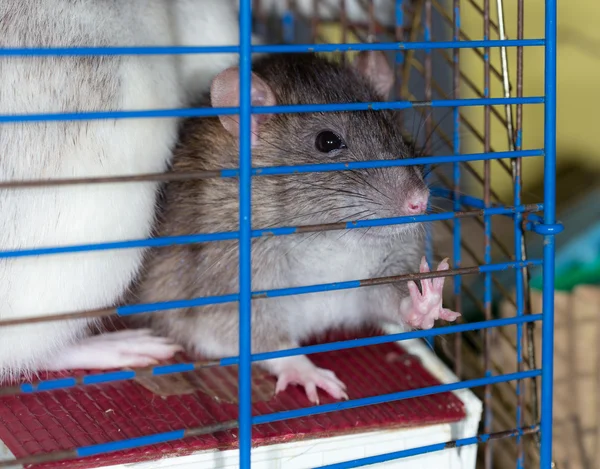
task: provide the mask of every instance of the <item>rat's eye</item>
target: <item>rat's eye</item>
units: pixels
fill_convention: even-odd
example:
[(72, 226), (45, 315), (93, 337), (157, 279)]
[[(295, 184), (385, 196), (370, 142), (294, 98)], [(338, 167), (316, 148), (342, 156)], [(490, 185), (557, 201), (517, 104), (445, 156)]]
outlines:
[(323, 153), (329, 153), (333, 151), (342, 149), (346, 148), (346, 146), (342, 139), (338, 135), (331, 131), (321, 131), (317, 136), (315, 141), (315, 145), (317, 150)]

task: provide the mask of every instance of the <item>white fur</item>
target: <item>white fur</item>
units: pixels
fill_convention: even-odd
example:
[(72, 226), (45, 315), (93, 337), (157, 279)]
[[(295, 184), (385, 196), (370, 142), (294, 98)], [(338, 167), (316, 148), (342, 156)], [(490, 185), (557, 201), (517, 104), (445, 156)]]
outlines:
[[(205, 88), (216, 73), (237, 60), (235, 55), (188, 55), (179, 57), (163, 56), (8, 58), (0, 59), (0, 114), (119, 110), (167, 109), (184, 106), (186, 97)], [(229, 45), (238, 43), (237, 13), (233, 1), (223, 0), (22, 0), (0, 2), (0, 47), (203, 45)], [(176, 137), (176, 119), (131, 119), (123, 120), (3, 124), (0, 128), (0, 181), (136, 174), (165, 171)], [(9, 250), (139, 239), (149, 237), (154, 215), (155, 184), (149, 182), (0, 191), (0, 250)], [(6, 259), (0, 259), (0, 318), (7, 319), (115, 306), (140, 266), (144, 250), (124, 250)], [(48, 366), (60, 352), (86, 334), (87, 320), (68, 323), (47, 323), (0, 329), (0, 380)]]
[[(390, 294), (390, 286), (379, 286), (339, 290), (296, 297), (292, 296), (278, 298), (282, 319), (288, 322), (288, 329), (297, 343), (314, 334), (318, 334), (341, 325), (352, 328), (362, 325), (370, 311), (374, 315), (382, 311), (392, 313), (398, 309), (397, 294)], [(286, 287), (351, 281), (381, 276), (381, 268), (390, 251), (377, 246), (375, 247), (366, 242), (360, 230), (349, 233), (340, 238), (340, 233), (333, 232), (306, 243), (293, 250), (299, 258), (290, 260), (292, 279), (287, 279)], [(418, 240), (411, 239), (412, 244)], [(284, 287), (283, 283), (276, 288)]]
[[(395, 228), (395, 235), (384, 241), (380, 239), (374, 241), (362, 236), (364, 230), (354, 230), (341, 236), (342, 232), (321, 233), (318, 237), (310, 234), (276, 239), (281, 245), (276, 248), (279, 255), (255, 255), (253, 262), (261, 266), (253, 277), (252, 290), (259, 291), (343, 282), (410, 273), (417, 270), (422, 241), (413, 224)], [(374, 286), (253, 300), (252, 305), (253, 315), (260, 314), (264, 307), (271, 313), (277, 311), (276, 318), (269, 318), (278, 323), (284, 335), (293, 342), (284, 346), (293, 347), (309, 338), (340, 327), (352, 328), (359, 327), (371, 318), (377, 326), (386, 322), (403, 326), (401, 312), (401, 294), (391, 285)], [(203, 356), (214, 358), (238, 354), (237, 343), (227, 343), (219, 333), (219, 329), (203, 328), (193, 345), (195, 350)], [(381, 270), (387, 264), (394, 265), (392, 258), (401, 259), (400, 269)], [(260, 352), (266, 351), (259, 345), (255, 344)], [(267, 348), (270, 352), (273, 343), (269, 343)], [(270, 367), (270, 362), (263, 362), (265, 366)], [(252, 327), (259, 326), (255, 320)], [(232, 326), (237, 327), (237, 318)]]

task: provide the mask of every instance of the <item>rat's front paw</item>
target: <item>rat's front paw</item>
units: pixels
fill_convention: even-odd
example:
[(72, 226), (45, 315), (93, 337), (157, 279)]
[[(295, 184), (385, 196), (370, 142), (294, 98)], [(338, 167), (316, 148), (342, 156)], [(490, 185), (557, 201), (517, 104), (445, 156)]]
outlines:
[[(404, 317), (404, 321), (409, 325), (416, 328), (429, 329), (433, 327), (435, 320), (439, 319), (443, 319), (451, 322), (456, 320), (460, 314), (449, 309), (443, 308), (442, 301), (442, 294), (445, 277), (439, 277), (432, 279), (421, 279), (422, 292), (419, 291), (415, 282), (409, 280), (408, 285), (410, 293), (410, 304), (402, 312)], [(430, 268), (424, 256), (421, 261), (420, 268), (420, 273), (430, 272)], [(438, 266), (437, 271), (449, 270), (449, 265), (445, 258)]]
[(319, 405), (319, 400), (317, 390), (319, 388), (325, 391), (336, 399), (349, 399), (346, 390), (346, 385), (336, 377), (332, 371), (316, 367), (308, 358), (304, 356), (298, 357), (289, 357), (295, 359), (288, 362), (285, 368), (279, 373), (275, 393), (277, 394), (285, 390), (289, 384), (299, 385), (304, 387), (308, 399), (313, 403)]

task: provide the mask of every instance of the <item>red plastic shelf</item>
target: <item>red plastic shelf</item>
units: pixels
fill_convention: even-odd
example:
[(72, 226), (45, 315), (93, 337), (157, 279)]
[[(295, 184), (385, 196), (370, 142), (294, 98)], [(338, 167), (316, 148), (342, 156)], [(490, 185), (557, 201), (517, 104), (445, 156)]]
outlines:
[[(157, 395), (136, 381), (128, 381), (0, 398), (0, 438), (17, 458), (187, 428), (201, 427), (237, 418), (237, 368), (206, 369), (180, 375), (174, 379), (183, 380), (195, 389), (191, 393), (165, 396)], [(257, 446), (382, 429), (421, 426), (459, 421), (466, 416), (462, 402), (450, 392), (355, 409), (256, 426), (253, 435), (253, 445)], [(350, 400), (441, 384), (422, 365), (417, 357), (410, 355), (399, 345), (392, 343), (319, 354), (310, 356), (317, 365), (333, 370), (347, 385)], [(212, 449), (228, 449), (237, 447), (237, 429), (148, 447), (102, 455), (97, 457), (36, 465), (35, 468), (88, 468), (152, 460)], [(275, 379), (257, 370), (253, 377), (254, 399), (253, 410), (256, 416), (310, 406), (301, 388), (291, 387), (277, 397), (272, 397)], [(43, 375), (42, 379), (73, 375), (63, 373)], [(328, 341), (347, 339), (348, 335), (328, 337)], [(321, 404), (335, 402), (321, 393)], [(377, 334), (364, 332), (354, 337)], [(178, 357), (177, 361), (184, 361), (185, 357)]]

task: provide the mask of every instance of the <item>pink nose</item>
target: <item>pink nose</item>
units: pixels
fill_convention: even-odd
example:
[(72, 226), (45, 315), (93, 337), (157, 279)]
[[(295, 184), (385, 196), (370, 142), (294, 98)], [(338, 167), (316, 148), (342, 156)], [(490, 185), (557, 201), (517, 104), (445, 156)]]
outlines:
[(428, 202), (428, 197), (421, 195), (416, 195), (408, 198), (405, 206), (407, 215), (415, 215), (424, 213), (426, 211)]

